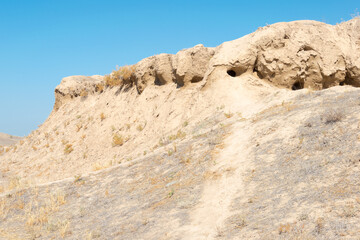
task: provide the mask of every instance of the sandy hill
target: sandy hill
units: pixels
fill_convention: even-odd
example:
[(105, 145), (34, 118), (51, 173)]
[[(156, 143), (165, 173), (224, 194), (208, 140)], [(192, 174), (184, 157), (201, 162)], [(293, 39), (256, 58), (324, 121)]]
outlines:
[(2, 133), (0, 133), (0, 146), (8, 146), (14, 144), (21, 139), (21, 137), (13, 136), (8, 134)]
[(161, 54), (147, 58), (132, 66), (123, 67), (107, 76), (75, 76), (64, 78), (55, 90), (55, 106), (48, 119), (35, 131), (14, 146), (5, 148), (0, 154), (0, 237), (6, 239), (269, 239), (358, 239), (360, 235), (359, 140), (360, 84), (360, 19), (354, 19), (334, 26), (314, 21), (300, 21), (276, 24), (260, 28), (256, 32), (213, 48), (207, 48), (201, 45), (172, 54)]

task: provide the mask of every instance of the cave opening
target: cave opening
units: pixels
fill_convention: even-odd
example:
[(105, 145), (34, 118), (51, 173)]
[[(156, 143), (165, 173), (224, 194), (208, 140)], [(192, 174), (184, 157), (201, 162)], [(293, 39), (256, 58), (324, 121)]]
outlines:
[(232, 77), (236, 77), (236, 72), (233, 70), (229, 70), (228, 69), (227, 74)]

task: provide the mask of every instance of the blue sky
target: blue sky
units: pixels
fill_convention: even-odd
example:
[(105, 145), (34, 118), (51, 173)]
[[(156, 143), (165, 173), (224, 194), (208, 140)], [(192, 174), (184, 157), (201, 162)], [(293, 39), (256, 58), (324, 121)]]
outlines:
[(321, 21), (332, 24), (351, 19), (351, 15), (360, 9), (360, 2), (347, 0), (339, 1), (236, 1), (224, 0), (220, 1), (184, 0), (150, 1), (70, 0), (0, 0), (0, 132), (23, 136), (28, 134), (46, 119), (51, 111), (54, 103), (54, 89), (64, 77), (72, 75), (83, 75), (106, 74), (110, 72), (118, 65), (133, 64), (146, 57), (161, 53), (173, 53), (200, 43), (212, 47), (255, 31), (258, 27), (278, 22), (308, 19)]

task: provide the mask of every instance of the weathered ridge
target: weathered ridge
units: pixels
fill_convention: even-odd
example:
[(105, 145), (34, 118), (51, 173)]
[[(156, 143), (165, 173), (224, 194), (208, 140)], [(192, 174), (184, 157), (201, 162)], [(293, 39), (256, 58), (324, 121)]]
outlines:
[[(280, 23), (260, 28), (255, 32), (234, 41), (226, 42), (215, 48), (207, 48), (200, 44), (192, 48), (183, 50), (174, 55), (170, 54), (162, 54), (143, 59), (135, 65), (130, 80), (126, 84), (135, 87), (140, 95), (148, 85), (160, 85), (175, 83), (177, 87), (185, 87), (197, 82), (210, 83), (226, 73), (234, 77), (244, 74), (255, 74), (261, 80), (266, 81), (276, 86), (295, 90), (305, 88), (318, 90), (340, 85), (360, 86), (360, 59), (359, 55), (360, 45), (360, 21), (358, 18), (334, 26), (314, 21), (298, 21), (287, 23)], [(62, 84), (57, 87), (55, 91), (56, 98), (55, 109), (59, 107), (64, 98), (80, 96), (82, 90), (92, 93), (99, 91), (98, 84), (102, 82), (101, 76), (85, 77), (74, 76), (63, 80)]]
[(358, 239), (360, 222), (360, 136), (360, 18), (356, 18), (334, 26), (314, 21), (299, 21), (275, 24), (259, 28), (256, 32), (213, 48), (200, 45), (171, 54), (162, 54), (146, 58), (131, 66), (120, 67), (108, 75), (74, 76), (64, 78), (55, 90), (55, 106), (47, 120), (35, 131), (10, 146), (0, 146), (0, 239), (230, 239)]

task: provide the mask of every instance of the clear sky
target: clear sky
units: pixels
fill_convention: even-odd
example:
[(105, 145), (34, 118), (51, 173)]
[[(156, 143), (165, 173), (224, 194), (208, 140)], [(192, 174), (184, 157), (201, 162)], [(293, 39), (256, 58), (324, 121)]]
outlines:
[(133, 64), (146, 57), (161, 53), (175, 53), (182, 49), (191, 47), (200, 43), (210, 47), (216, 46), (225, 41), (236, 39), (254, 31), (259, 27), (278, 22), (309, 19), (334, 24), (351, 19), (351, 15), (360, 10), (360, 0), (326, 1), (308, 0), (298, 1), (269, 1), (191, 0), (178, 1), (174, 0), (130, 1), (88, 0), (0, 0), (0, 132), (23, 136), (28, 134), (46, 119), (51, 111), (54, 103), (54, 90), (63, 77), (74, 75), (108, 74), (118, 65)]

